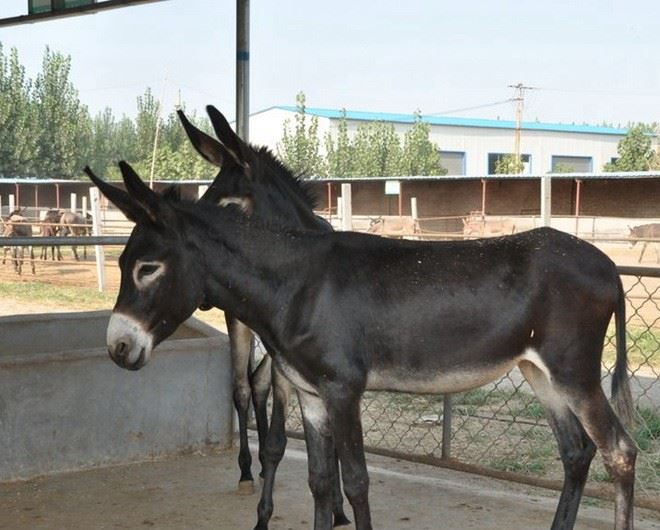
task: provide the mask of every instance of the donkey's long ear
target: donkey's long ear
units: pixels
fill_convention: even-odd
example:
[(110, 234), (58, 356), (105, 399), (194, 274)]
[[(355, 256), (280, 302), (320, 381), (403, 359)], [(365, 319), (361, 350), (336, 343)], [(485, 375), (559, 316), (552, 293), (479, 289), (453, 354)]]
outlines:
[(162, 220), (160, 216), (162, 210), (161, 206), (162, 202), (161, 198), (143, 182), (131, 166), (126, 161), (120, 161), (119, 165), (126, 188), (132, 199), (142, 206), (151, 221), (157, 224)]
[(222, 167), (224, 163), (238, 162), (238, 160), (218, 141), (197, 128), (190, 122), (182, 111), (178, 109), (177, 113), (182, 124), (193, 146), (203, 158), (215, 166)]
[(233, 155), (238, 164), (245, 167), (249, 164), (249, 155), (250, 149), (239, 137), (233, 130), (223, 114), (212, 105), (208, 105), (206, 109), (217, 137), (220, 141)]
[(86, 166), (84, 171), (92, 181), (99, 189), (104, 196), (125, 214), (127, 218), (137, 223), (145, 218), (145, 210), (125, 191), (104, 181), (94, 174), (90, 167)]

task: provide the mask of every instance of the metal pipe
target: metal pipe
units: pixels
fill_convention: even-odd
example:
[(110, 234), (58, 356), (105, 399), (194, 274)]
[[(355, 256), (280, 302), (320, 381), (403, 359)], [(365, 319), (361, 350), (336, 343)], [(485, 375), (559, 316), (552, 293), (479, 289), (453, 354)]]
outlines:
[(442, 430), (442, 438), (441, 459), (447, 460), (451, 458), (451, 440), (452, 406), (452, 398), (451, 394), (443, 394), (443, 407)]
[(487, 183), (486, 179), (481, 179), (482, 185), (482, 194), (481, 209), (481, 213), (482, 217), (485, 217), (486, 213), (486, 197)]
[(236, 131), (239, 137), (249, 142), (249, 54), (250, 49), (249, 32), (250, 27), (249, 8), (249, 0), (237, 0), (236, 27)]
[(123, 246), (128, 242), (129, 236), (88, 236), (66, 237), (38, 237), (0, 237), (0, 247), (23, 246), (49, 246), (53, 245), (68, 246), (83, 246), (106, 245), (112, 245)]
[(575, 214), (575, 235), (578, 236), (579, 222), (580, 209), (581, 191), (581, 185), (582, 181), (580, 179), (576, 179), (576, 191)]

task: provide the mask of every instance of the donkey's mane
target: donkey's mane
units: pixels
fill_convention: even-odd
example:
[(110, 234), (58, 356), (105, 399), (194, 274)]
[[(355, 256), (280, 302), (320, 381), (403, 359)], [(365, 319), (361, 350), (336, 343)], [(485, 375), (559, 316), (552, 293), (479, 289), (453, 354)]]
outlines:
[(317, 201), (311, 189), (309, 182), (305, 180), (302, 174), (296, 175), (265, 146), (258, 147), (250, 146), (254, 154), (258, 166), (260, 165), (272, 171), (264, 171), (257, 167), (253, 173), (253, 177), (258, 179), (265, 184), (269, 184), (268, 179), (272, 179), (274, 175), (291, 191), (297, 195), (310, 209), (314, 209), (317, 205)]
[(304, 229), (292, 227), (278, 221), (267, 221), (247, 216), (238, 205), (231, 204), (220, 206), (210, 202), (201, 200), (195, 200), (182, 196), (179, 189), (175, 186), (170, 186), (159, 193), (166, 203), (175, 209), (192, 215), (192, 217), (212, 225), (219, 221), (224, 219), (257, 229), (284, 234), (296, 235), (310, 232)]

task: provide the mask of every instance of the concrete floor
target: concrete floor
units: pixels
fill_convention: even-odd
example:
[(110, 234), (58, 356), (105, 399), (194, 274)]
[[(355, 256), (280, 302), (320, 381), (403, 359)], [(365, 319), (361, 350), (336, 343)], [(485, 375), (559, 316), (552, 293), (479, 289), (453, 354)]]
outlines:
[[(68, 530), (133, 529), (153, 528), (169, 530), (204, 529), (240, 530), (254, 528), (257, 495), (243, 496), (236, 494), (236, 451), (207, 456), (194, 455), (153, 462), (55, 475), (25, 482), (0, 484), (0, 528), (10, 530), (64, 529)], [(549, 528), (558, 496), (552, 492), (437, 468), (370, 455), (371, 505), (375, 528), (383, 530), (492, 529), (526, 530)], [(276, 510), (271, 526), (272, 530), (299, 530), (312, 528), (312, 499), (307, 487), (306, 457), (303, 444), (291, 439), (277, 479), (275, 500)], [(584, 499), (576, 529), (611, 529), (613, 524), (613, 512), (610, 504)], [(660, 513), (637, 511), (636, 528), (640, 530), (660, 529)]]

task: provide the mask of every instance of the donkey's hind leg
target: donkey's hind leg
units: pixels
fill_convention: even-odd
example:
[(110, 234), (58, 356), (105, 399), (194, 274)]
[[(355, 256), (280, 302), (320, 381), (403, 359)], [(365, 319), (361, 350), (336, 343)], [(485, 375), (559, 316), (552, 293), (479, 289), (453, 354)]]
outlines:
[(285, 430), (285, 423), (291, 386), (276, 368), (272, 367), (273, 402), (270, 426), (263, 447), (263, 486), (260, 500), (258, 506), (258, 523), (254, 530), (266, 530), (274, 508), (272, 499), (276, 471), (284, 455), (287, 442)]
[(601, 452), (605, 466), (614, 481), (615, 497), (615, 530), (633, 530), (633, 513), (636, 448), (635, 444), (626, 431), (612, 409), (601, 387), (597, 387), (573, 397), (570, 404), (572, 410), (580, 420), (586, 431)]
[(518, 366), (544, 408), (550, 425), (556, 438), (564, 470), (564, 483), (551, 530), (571, 530), (574, 526), (590, 465), (596, 450), (595, 446), (576, 417), (571, 411), (565, 399), (553, 388), (549, 379), (543, 371), (531, 362), (524, 361)]
[(249, 374), (254, 347), (253, 334), (249, 328), (232, 316), (226, 315), (230, 341), (230, 346), (233, 369), (233, 398), (238, 417), (239, 427), (239, 452), (238, 461), (240, 469), (239, 492), (246, 494), (254, 494), (254, 486), (251, 468), (252, 460), (248, 443), (247, 428), (251, 391), (249, 381)]

